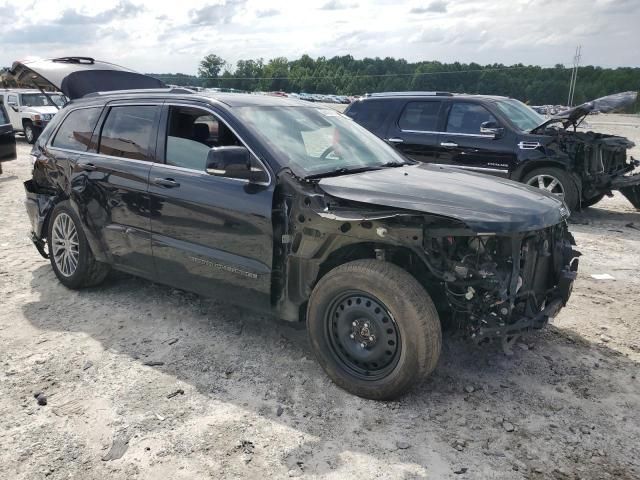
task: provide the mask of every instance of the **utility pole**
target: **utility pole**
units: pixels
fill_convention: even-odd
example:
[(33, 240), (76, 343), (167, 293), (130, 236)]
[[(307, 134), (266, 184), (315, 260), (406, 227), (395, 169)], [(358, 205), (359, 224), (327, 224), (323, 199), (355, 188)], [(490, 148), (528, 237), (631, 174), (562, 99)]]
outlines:
[(571, 75), (569, 91), (568, 102), (567, 102), (569, 107), (572, 107), (575, 93), (575, 87), (577, 78), (578, 68), (580, 63), (581, 55), (581, 44), (576, 47)]

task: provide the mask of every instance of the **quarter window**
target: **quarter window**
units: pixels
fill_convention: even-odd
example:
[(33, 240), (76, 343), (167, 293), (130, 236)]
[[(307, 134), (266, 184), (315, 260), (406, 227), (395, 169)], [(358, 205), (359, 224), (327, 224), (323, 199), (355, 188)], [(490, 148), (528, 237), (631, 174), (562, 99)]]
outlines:
[(116, 106), (111, 108), (102, 130), (99, 147), (99, 153), (112, 156), (147, 161), (152, 161), (152, 148), (154, 144), (154, 135), (157, 115), (160, 107), (152, 106)]
[(495, 117), (488, 112), (483, 106), (476, 104), (459, 102), (461, 103), (454, 103), (449, 113), (446, 130), (446, 132), (468, 134), (480, 134), (481, 124), (489, 121), (497, 123)]
[(439, 113), (440, 107), (442, 102), (436, 101), (423, 101), (421, 102), (409, 102), (406, 106), (399, 120), (398, 124), (401, 130), (427, 131), (436, 131), (438, 123)]
[(86, 152), (90, 143), (92, 135), (100, 114), (102, 108), (88, 108), (84, 109), (78, 109), (70, 112), (64, 120), (55, 137), (52, 143), (52, 147), (62, 148), (82, 152)]

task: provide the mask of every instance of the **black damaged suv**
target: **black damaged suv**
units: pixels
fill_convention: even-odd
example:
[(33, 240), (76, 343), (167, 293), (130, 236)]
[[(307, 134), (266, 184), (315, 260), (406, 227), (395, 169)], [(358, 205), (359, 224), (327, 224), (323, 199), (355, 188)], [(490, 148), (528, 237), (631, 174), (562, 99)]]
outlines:
[(577, 131), (577, 127), (591, 111), (610, 112), (632, 104), (637, 99), (637, 92), (627, 92), (608, 96), (581, 105), (546, 120), (517, 99), (503, 97), (475, 95), (455, 95), (445, 92), (391, 92), (371, 95), (351, 104), (345, 112), (349, 116), (414, 160), (443, 164), (459, 169), (470, 170), (508, 178), (549, 191), (563, 198), (571, 211), (593, 205), (614, 190), (620, 190), (636, 208), (640, 208), (640, 174), (631, 174), (640, 162), (627, 157), (627, 150), (635, 145), (626, 138), (591, 132)]
[[(562, 202), (550, 194), (507, 180), (409, 161), (352, 120), (330, 109), (288, 99), (242, 94), (204, 95), (178, 89), (155, 89), (90, 93), (78, 99), (84, 72), (102, 71), (99, 82), (104, 89), (119, 73), (100, 63), (43, 62), (14, 65), (13, 71), (59, 87), (72, 100), (55, 118), (35, 144), (33, 178), (25, 183), (33, 240), (40, 253), (49, 258), (57, 278), (71, 289), (99, 284), (112, 268), (209, 296), (216, 296), (291, 321), (306, 321), (311, 347), (324, 370), (340, 387), (367, 398), (390, 400), (433, 371), (441, 350), (441, 318), (454, 318), (476, 341), (496, 337), (508, 338), (545, 325), (568, 301), (576, 273), (578, 256), (565, 222), (568, 213)], [(143, 88), (145, 80), (139, 75), (132, 84)], [(52, 68), (63, 81), (50, 81)]]

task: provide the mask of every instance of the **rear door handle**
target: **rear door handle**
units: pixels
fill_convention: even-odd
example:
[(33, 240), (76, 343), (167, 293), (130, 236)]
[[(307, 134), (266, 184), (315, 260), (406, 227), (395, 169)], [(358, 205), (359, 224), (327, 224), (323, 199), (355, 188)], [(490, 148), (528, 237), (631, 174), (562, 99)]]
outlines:
[(442, 142), (441, 141), (440, 146), (447, 148), (457, 148), (458, 146), (458, 144), (451, 142)]
[(393, 143), (402, 143), (405, 141), (402, 138), (394, 137), (392, 138), (387, 139), (388, 142)]
[(96, 170), (96, 166), (94, 164), (90, 163), (81, 163), (80, 166), (82, 170), (87, 171), (94, 171)]
[(163, 186), (167, 188), (171, 188), (178, 187), (181, 185), (173, 179), (171, 178), (154, 178), (153, 183), (157, 185)]

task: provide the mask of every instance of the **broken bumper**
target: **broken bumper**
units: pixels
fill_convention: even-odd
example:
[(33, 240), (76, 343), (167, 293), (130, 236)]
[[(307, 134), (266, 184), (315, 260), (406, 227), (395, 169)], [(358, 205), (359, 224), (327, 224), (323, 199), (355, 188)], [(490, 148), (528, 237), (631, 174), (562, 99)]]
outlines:
[(630, 175), (622, 176), (615, 179), (612, 182), (611, 188), (614, 190), (619, 190), (632, 204), (636, 209), (640, 209), (640, 173)]
[(48, 219), (48, 215), (54, 204), (54, 196), (44, 193), (39, 192), (32, 179), (24, 182), (26, 198), (24, 203), (32, 226), (31, 239), (41, 255), (45, 258), (48, 258), (45, 248), (46, 228), (46, 222)]
[(500, 337), (504, 338), (522, 334), (528, 331), (536, 329), (540, 329), (547, 325), (550, 318), (554, 318), (566, 304), (572, 292), (574, 282), (577, 275), (578, 260), (576, 258), (572, 267), (575, 270), (563, 270), (558, 286), (551, 293), (551, 300), (540, 312), (533, 316), (529, 317), (523, 317), (513, 323), (497, 326), (490, 326), (481, 328), (472, 336), (473, 340), (479, 343), (487, 339)]

